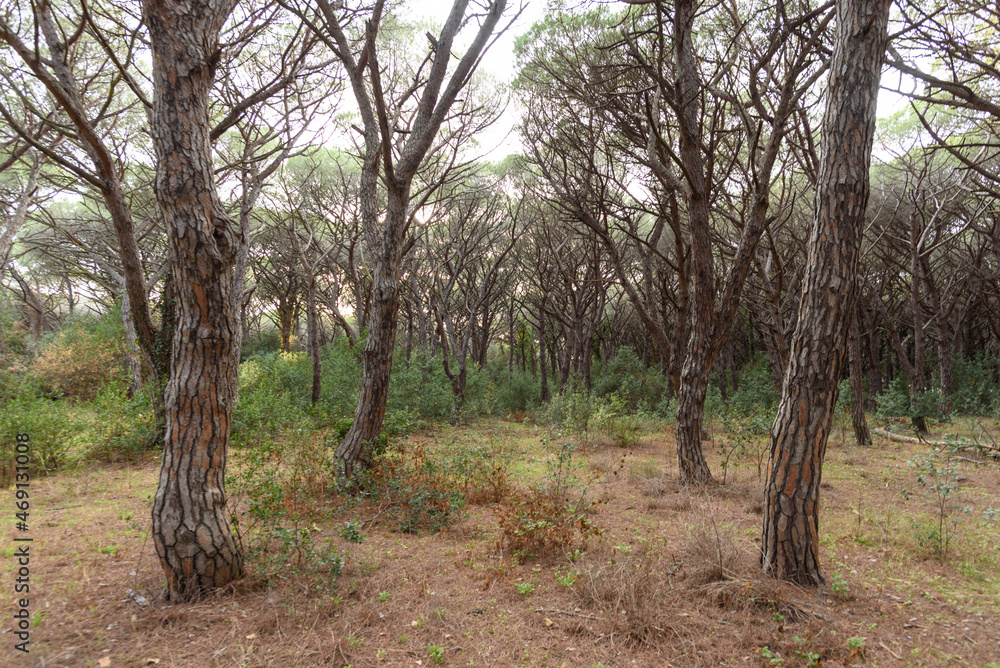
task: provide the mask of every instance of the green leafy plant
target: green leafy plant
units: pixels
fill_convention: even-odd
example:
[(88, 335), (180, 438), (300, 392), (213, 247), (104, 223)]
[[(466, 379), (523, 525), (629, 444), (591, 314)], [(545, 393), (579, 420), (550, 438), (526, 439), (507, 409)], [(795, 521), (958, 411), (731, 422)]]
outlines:
[[(921, 545), (931, 545), (936, 556), (943, 561), (947, 559), (951, 543), (957, 531), (959, 518), (954, 511), (971, 512), (968, 508), (954, 504), (953, 499), (960, 488), (956, 466), (938, 449), (927, 455), (921, 455), (909, 461), (909, 465), (915, 469), (920, 495), (930, 502), (934, 510), (934, 520), (929, 524), (922, 524), (914, 520), (918, 540)], [(917, 494), (916, 490), (906, 489), (903, 494), (908, 501)]]
[(340, 533), (341, 537), (353, 543), (362, 543), (365, 537), (361, 530), (361, 523), (357, 521), (347, 521), (344, 525)]
[(526, 596), (534, 592), (536, 588), (534, 582), (525, 582), (523, 583), (515, 583), (515, 587), (518, 592), (521, 596)]
[(444, 664), (444, 647), (438, 644), (432, 644), (428, 644), (428, 654), (432, 663), (437, 664)]

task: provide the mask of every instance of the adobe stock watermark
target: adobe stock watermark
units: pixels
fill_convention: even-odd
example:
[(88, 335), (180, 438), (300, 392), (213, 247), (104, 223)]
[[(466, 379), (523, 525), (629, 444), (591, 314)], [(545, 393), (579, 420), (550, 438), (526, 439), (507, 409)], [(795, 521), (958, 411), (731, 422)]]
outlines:
[(29, 435), (25, 433), (18, 433), (15, 438), (15, 470), (14, 504), (15, 526), (18, 533), (14, 538), (14, 593), (18, 597), (15, 603), (14, 626), (15, 649), (25, 653), (29, 652), (31, 617), (30, 610), (30, 563), (32, 538), (29, 534), (30, 500), (30, 463), (31, 465)]

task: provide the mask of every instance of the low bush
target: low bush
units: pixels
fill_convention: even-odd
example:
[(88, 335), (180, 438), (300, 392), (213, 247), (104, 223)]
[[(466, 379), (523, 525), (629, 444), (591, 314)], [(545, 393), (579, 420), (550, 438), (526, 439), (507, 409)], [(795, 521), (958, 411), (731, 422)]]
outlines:
[(585, 545), (589, 538), (600, 535), (601, 529), (588, 517), (599, 502), (589, 499), (588, 491), (596, 476), (583, 480), (578, 476), (580, 466), (573, 458), (574, 446), (568, 442), (559, 445), (556, 454), (547, 461), (547, 473), (540, 482), (503, 499), (496, 509), (499, 531), (497, 542), (501, 557), (521, 561), (547, 555), (564, 554)]
[(150, 392), (155, 391), (149, 388), (129, 398), (123, 382), (117, 381), (104, 387), (91, 404), (96, 414), (92, 442), (85, 454), (85, 458), (106, 462), (135, 461), (145, 454), (163, 446), (158, 440), (160, 433), (155, 420)]
[(324, 503), (329, 487), (325, 471), (329, 465), (330, 454), (314, 434), (292, 445), (261, 438), (235, 453), (227, 482), (229, 493), (230, 522), (244, 550), (248, 564), (255, 568), (258, 576), (269, 585), (293, 573), (311, 575), (318, 589), (333, 588), (344, 564), (343, 556), (331, 546), (330, 537), (321, 537), (318, 525), (329, 518), (329, 505)]
[(22, 377), (8, 379), (3, 390), (4, 396), (0, 397), (0, 488), (5, 488), (14, 481), (17, 434), (27, 434), (29, 440), (30, 474), (34, 476), (52, 473), (62, 467), (67, 461), (72, 446), (84, 426), (71, 412), (71, 407), (65, 402), (55, 401), (39, 395), (38, 387)]
[(30, 363), (28, 371), (37, 381), (42, 391), (53, 397), (65, 397), (82, 400), (91, 400), (108, 384), (124, 378), (124, 340), (105, 328), (90, 331), (79, 325), (62, 329), (49, 341), (41, 346), (39, 353)]
[(443, 461), (427, 452), (421, 445), (409, 450), (392, 447), (377, 457), (369, 468), (362, 471), (355, 482), (361, 492), (379, 503), (388, 516), (396, 521), (398, 529), (405, 533), (436, 532), (452, 523), (465, 503), (463, 491), (458, 485)]

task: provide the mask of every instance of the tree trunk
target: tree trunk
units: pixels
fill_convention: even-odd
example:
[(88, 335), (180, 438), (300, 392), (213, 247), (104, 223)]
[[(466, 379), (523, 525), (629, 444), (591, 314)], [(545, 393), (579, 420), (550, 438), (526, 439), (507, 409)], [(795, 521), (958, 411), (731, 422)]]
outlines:
[(130, 398), (142, 391), (142, 353), (138, 347), (135, 327), (132, 319), (128, 293), (123, 284), (121, 295), (121, 314), (124, 332), (126, 364), (129, 371), (130, 383), (128, 394)]
[(157, 159), (156, 194), (168, 234), (176, 307), (170, 376), (165, 395), (166, 427), (163, 461), (152, 513), (152, 538), (166, 577), (168, 601), (181, 602), (243, 577), (243, 559), (226, 518), (225, 469), (232, 413), (234, 346), (237, 324), (233, 296), (233, 274), (239, 234), (215, 194), (211, 157), (208, 108), (220, 31), (233, 3), (204, 0), (144, 0), (144, 19), (149, 29), (153, 60), (154, 98), (152, 136)]
[(911, 286), (910, 297), (914, 331), (913, 343), (914, 347), (914, 357), (910, 399), (911, 407), (911, 418), (914, 429), (920, 434), (928, 433), (925, 417), (922, 413), (919, 400), (926, 391), (925, 367), (924, 320), (923, 308), (921, 304), (919, 287), (920, 277), (919, 255), (920, 235), (917, 227), (916, 194), (913, 198), (914, 209), (910, 215)]
[(545, 319), (544, 310), (540, 310), (539, 321), (539, 350), (540, 376), (540, 397), (541, 401), (546, 402), (550, 400), (550, 394), (548, 378), (548, 368), (546, 356), (547, 352), (547, 348), (545, 332)]
[(866, 318), (868, 351), (870, 363), (869, 370), (869, 392), (867, 398), (867, 405), (870, 410), (874, 411), (876, 408), (876, 402), (875, 397), (882, 392), (883, 388), (882, 371), (882, 364), (880, 352), (880, 342), (879, 342), (874, 314), (870, 317)]
[(869, 170), (881, 66), (886, 46), (890, 0), (838, 0), (837, 24), (822, 131), (822, 150), (817, 181), (815, 215), (810, 236), (797, 326), (792, 340), (780, 405), (773, 429), (765, 488), (761, 565), (764, 571), (778, 578), (814, 587), (824, 583), (819, 564), (819, 494), (822, 466), (836, 402), (850, 314), (854, 306), (864, 215), (869, 193)]
[[(399, 275), (402, 262), (402, 239), (395, 244), (387, 242), (378, 250), (380, 257), (373, 263), (371, 289), (367, 315), (368, 337), (365, 345), (362, 380), (353, 424), (335, 453), (343, 463), (345, 476), (350, 480), (358, 467), (366, 468), (371, 462), (372, 448), (381, 431), (385, 416), (393, 356), (399, 300)], [(408, 186), (404, 191), (390, 190), (387, 205), (385, 229), (402, 231), (406, 215), (409, 192)], [(370, 192), (374, 198), (374, 189)], [(369, 206), (375, 206), (374, 200)]]
[(307, 302), (307, 326), (309, 354), (312, 362), (312, 387), (311, 404), (315, 405), (319, 402), (321, 394), (321, 365), (318, 320), (319, 322), (316, 294), (316, 276), (311, 274), (308, 277)]
[(863, 369), (860, 342), (858, 309), (854, 308), (852, 313), (848, 338), (849, 372), (850, 378), (852, 422), (857, 444), (863, 446), (869, 446), (873, 444), (867, 425), (864, 408)]

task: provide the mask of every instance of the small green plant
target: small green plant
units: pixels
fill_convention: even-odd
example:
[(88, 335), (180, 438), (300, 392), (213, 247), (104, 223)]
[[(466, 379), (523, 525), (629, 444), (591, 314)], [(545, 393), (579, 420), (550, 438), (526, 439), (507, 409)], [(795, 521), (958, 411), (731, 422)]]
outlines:
[(390, 592), (386, 591), (381, 591), (379, 594), (379, 601), (384, 603), (390, 600), (391, 596)]
[(830, 587), (832, 592), (845, 597), (849, 594), (850, 588), (839, 571), (835, 571), (832, 576)]
[(432, 663), (437, 664), (444, 664), (444, 647), (440, 645), (431, 643), (432, 644), (428, 644), (428, 654)]
[(515, 587), (521, 596), (527, 596), (535, 591), (535, 584), (532, 582), (527, 582), (523, 583), (515, 583)]
[[(917, 538), (921, 545), (930, 545), (941, 562), (947, 559), (951, 543), (957, 531), (959, 520), (954, 511), (971, 512), (968, 508), (957, 505), (952, 500), (960, 489), (956, 467), (937, 448), (928, 455), (922, 455), (910, 460), (909, 465), (915, 469), (922, 496), (931, 503), (934, 509), (934, 520), (930, 525), (922, 524), (914, 520), (914, 526), (917, 530)], [(903, 493), (908, 502), (917, 492), (907, 489)]]
[(357, 637), (352, 635), (347, 635), (346, 639), (348, 646), (352, 648), (355, 648), (361, 645), (362, 641), (361, 639)]
[(353, 543), (362, 543), (365, 537), (361, 530), (361, 523), (357, 521), (347, 521), (344, 525), (340, 533), (341, 537)]
[(768, 646), (764, 646), (759, 651), (760, 656), (773, 666), (784, 666), (784, 660), (777, 654), (771, 650)]
[(849, 637), (847, 640), (847, 647), (851, 650), (851, 654), (847, 661), (852, 661), (855, 659), (859, 659), (865, 662), (865, 653), (867, 649), (866, 642), (864, 637)]
[(572, 569), (568, 569), (564, 574), (557, 574), (555, 579), (557, 583), (566, 587), (571, 587), (575, 584), (579, 574), (578, 572)]

